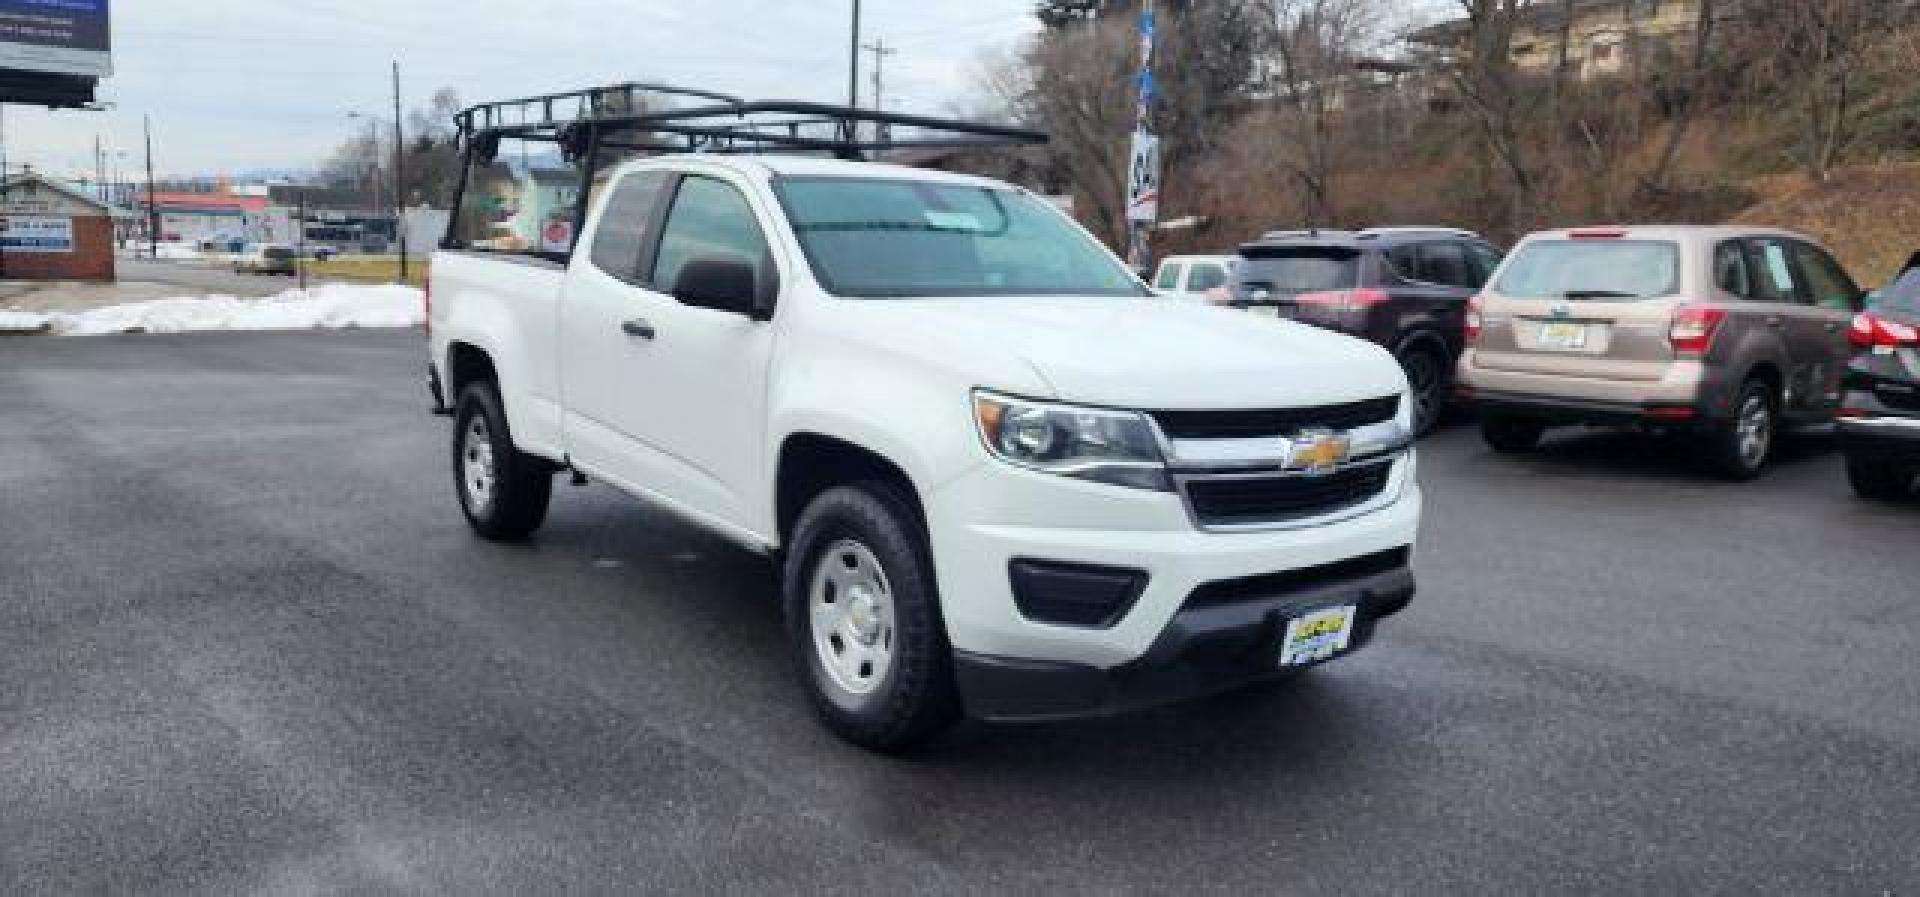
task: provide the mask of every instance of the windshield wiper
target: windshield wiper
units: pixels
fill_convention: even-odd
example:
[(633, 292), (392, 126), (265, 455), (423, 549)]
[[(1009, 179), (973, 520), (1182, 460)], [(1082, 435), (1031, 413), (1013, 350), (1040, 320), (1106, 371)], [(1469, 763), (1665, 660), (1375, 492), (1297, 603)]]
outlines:
[(1609, 298), (1621, 298), (1630, 299), (1641, 298), (1638, 294), (1625, 292), (1606, 290), (1570, 290), (1562, 293), (1560, 298), (1572, 300), (1604, 299)]

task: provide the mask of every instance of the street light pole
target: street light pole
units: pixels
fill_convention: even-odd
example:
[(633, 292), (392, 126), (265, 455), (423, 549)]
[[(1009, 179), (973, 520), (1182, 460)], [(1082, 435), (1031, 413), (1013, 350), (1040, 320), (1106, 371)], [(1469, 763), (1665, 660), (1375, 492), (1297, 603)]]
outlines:
[(393, 63), (394, 149), (394, 167), (395, 229), (399, 252), (399, 274), (402, 284), (409, 280), (409, 265), (406, 220), (404, 137), (403, 133), (400, 70), (396, 59)]
[(156, 202), (151, 120), (150, 115), (144, 115), (143, 120), (146, 154), (147, 202), (150, 252), (152, 257), (157, 260), (157, 248), (159, 239), (160, 219)]

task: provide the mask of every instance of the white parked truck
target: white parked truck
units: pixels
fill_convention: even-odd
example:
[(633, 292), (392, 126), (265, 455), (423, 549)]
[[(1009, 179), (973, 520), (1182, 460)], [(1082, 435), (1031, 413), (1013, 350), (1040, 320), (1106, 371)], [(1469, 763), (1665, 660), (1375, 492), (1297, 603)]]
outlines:
[(524, 539), (543, 523), (555, 475), (570, 470), (656, 504), (777, 560), (788, 635), (804, 685), (828, 726), (853, 742), (879, 750), (906, 749), (965, 714), (994, 721), (1052, 719), (1114, 712), (1279, 676), (1356, 649), (1415, 592), (1411, 564), (1420, 510), (1406, 381), (1394, 359), (1374, 345), (1325, 331), (1194, 304), (1160, 302), (1118, 259), (1044, 199), (995, 180), (799, 155), (678, 155), (627, 161), (596, 181), (571, 258), (447, 248), (434, 258), (430, 307), (432, 387), (454, 412), (452, 457), (459, 501), (474, 530), (487, 539)]

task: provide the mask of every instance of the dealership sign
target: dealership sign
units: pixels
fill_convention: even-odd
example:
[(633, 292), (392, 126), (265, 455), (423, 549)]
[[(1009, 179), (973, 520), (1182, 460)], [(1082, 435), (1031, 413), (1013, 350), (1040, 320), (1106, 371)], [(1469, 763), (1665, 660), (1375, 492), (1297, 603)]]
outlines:
[(6, 218), (4, 230), (0, 230), (0, 243), (8, 253), (70, 253), (74, 250), (73, 219), (66, 217), (11, 216)]
[(109, 0), (0, 0), (0, 68), (43, 73), (72, 75), (99, 78), (111, 75), (111, 40), (109, 22)]

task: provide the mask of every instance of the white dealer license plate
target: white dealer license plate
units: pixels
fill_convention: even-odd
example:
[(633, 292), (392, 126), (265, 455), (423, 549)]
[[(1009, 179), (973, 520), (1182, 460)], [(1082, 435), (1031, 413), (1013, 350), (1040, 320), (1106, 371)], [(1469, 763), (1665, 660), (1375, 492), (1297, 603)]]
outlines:
[(1539, 343), (1542, 349), (1569, 350), (1581, 350), (1587, 348), (1589, 340), (1589, 328), (1585, 324), (1565, 322), (1546, 322), (1541, 325)]
[(1334, 657), (1349, 646), (1357, 616), (1357, 606), (1338, 606), (1315, 611), (1289, 621), (1281, 647), (1280, 665), (1286, 667), (1307, 665)]

